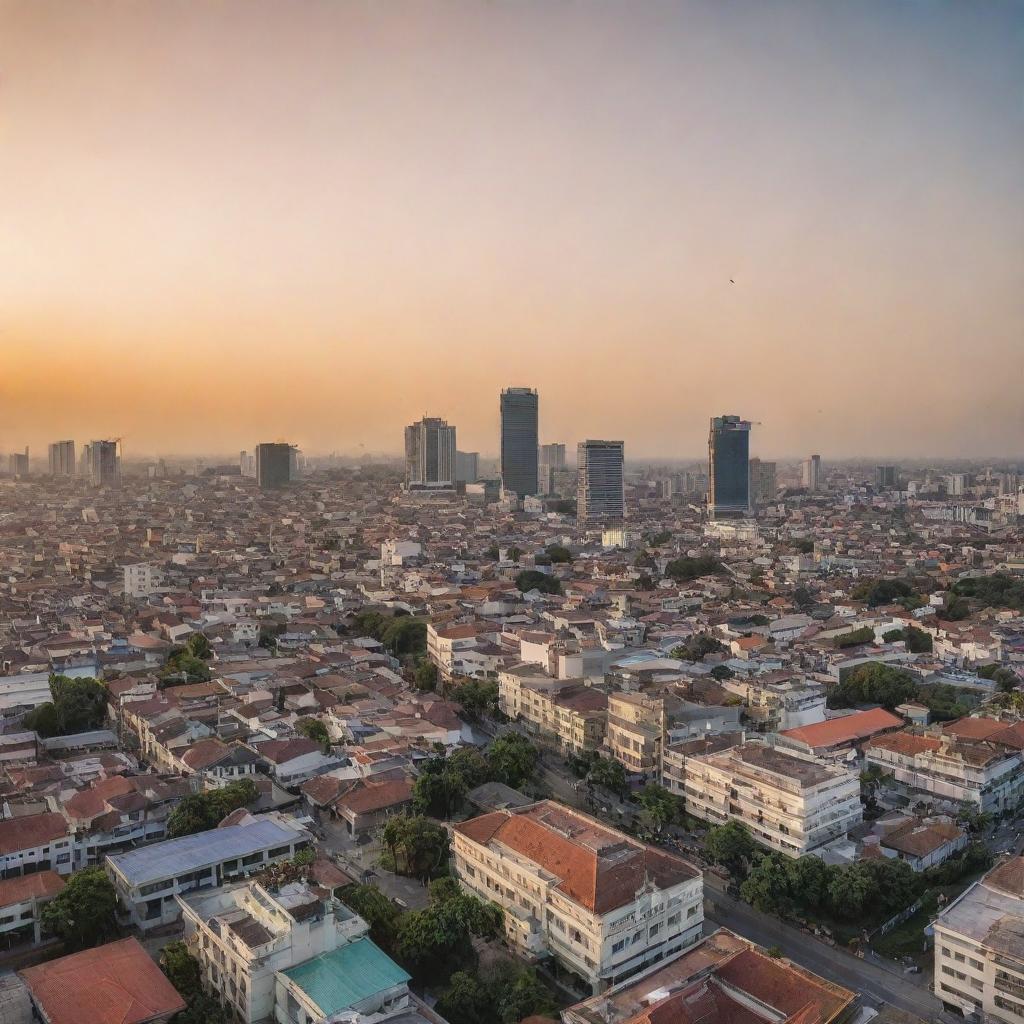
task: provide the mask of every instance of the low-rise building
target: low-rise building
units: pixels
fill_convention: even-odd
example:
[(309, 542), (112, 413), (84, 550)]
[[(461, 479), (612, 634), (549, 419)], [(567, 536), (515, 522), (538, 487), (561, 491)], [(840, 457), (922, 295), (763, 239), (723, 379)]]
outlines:
[(770, 955), (765, 949), (730, 931), (720, 928), (686, 951), (603, 993), (561, 1011), (563, 1024), (715, 1024), (730, 1022), (749, 1024), (839, 1024), (854, 1019), (859, 1001), (856, 994), (782, 957)]
[(0, 878), (6, 879), (41, 871), (52, 870), (62, 875), (70, 874), (73, 869), (73, 843), (66, 820), (61, 814), (48, 812), (8, 818), (0, 821)]
[(310, 834), (276, 813), (255, 817), (248, 814), (242, 822), (136, 849), (106, 858), (106, 868), (131, 922), (144, 931), (172, 922), (180, 916), (181, 908), (176, 896), (197, 890), (218, 887), (225, 882), (253, 874), (273, 862), (292, 858), (297, 851), (308, 846), (311, 840)]
[(611, 756), (622, 763), (628, 772), (638, 774), (653, 773), (660, 770), (663, 735), (665, 728), (665, 707), (663, 697), (642, 693), (616, 693), (608, 697), (608, 722), (606, 736), (606, 745)]
[(35, 1017), (44, 1024), (165, 1024), (177, 1013), (185, 1008), (185, 1002), (137, 939), (129, 938), (66, 956), (20, 971), (20, 976), (28, 988)]
[(43, 906), (61, 892), (65, 884), (61, 876), (49, 869), (32, 874), (0, 881), (0, 934), (9, 942), (28, 941), (37, 944), (41, 941), (41, 911)]
[(487, 814), (453, 826), (453, 871), (463, 885), (483, 899), (493, 901), (504, 909), (508, 941), (529, 958), (550, 954), (559, 965), (599, 991), (692, 944), (700, 937), (703, 920), (703, 884), (700, 870), (675, 854), (643, 844), (581, 813), (551, 801)]
[(720, 752), (686, 758), (684, 769), (684, 791), (687, 813), (717, 825), (732, 820), (745, 824), (759, 843), (795, 858), (843, 836), (862, 820), (859, 775), (854, 771), (757, 742), (747, 742)]
[(904, 720), (880, 707), (844, 715), (821, 722), (779, 732), (776, 742), (777, 746), (790, 748), (799, 752), (821, 757), (844, 756), (846, 752), (859, 749), (867, 741), (875, 736), (899, 730), (904, 726)]
[(934, 971), (936, 995), (951, 1009), (963, 1014), (974, 1014), (981, 1020), (1011, 1023), (1024, 1019), (1024, 858), (1014, 857), (999, 864), (942, 910), (934, 922)]

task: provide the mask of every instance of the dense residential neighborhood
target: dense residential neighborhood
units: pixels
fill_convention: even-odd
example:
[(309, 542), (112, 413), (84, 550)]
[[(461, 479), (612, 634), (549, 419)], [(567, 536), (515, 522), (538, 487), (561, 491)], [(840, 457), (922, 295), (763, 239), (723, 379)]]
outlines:
[(1024, 562), (1016, 477), (989, 468), (974, 473), (967, 498), (992, 512), (984, 527), (938, 512), (955, 506), (927, 466), (895, 478), (853, 463), (823, 467), (816, 490), (784, 475), (740, 516), (708, 513), (705, 475), (652, 464), (621, 467), (624, 518), (580, 517), (566, 472), (541, 496), (447, 481), (432, 487), (392, 464), (310, 463), (278, 487), (237, 466), (134, 466), (115, 482), (42, 475), (0, 480), (0, 1018), (7, 1024), (112, 1024), (123, 1021), (302, 1024), (561, 1019), (569, 1024), (681, 1021), (847, 1022), (899, 1011), (901, 1021), (1024, 1016), (1024, 862), (1018, 826), (1024, 795)]

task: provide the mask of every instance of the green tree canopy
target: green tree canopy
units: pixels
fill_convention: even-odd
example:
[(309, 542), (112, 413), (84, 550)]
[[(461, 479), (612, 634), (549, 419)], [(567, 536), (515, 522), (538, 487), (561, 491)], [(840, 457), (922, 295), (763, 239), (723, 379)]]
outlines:
[(455, 688), (451, 695), (452, 700), (461, 705), (466, 717), (473, 721), (478, 721), (482, 716), (494, 714), (498, 709), (498, 683), (476, 680), (468, 680)]
[(906, 671), (878, 662), (871, 662), (854, 668), (840, 682), (829, 689), (827, 701), (829, 708), (842, 708), (855, 707), (862, 704), (878, 704), (891, 711), (900, 704), (918, 697), (918, 687), (913, 677)]
[(723, 644), (708, 632), (700, 632), (691, 637), (684, 643), (672, 649), (671, 656), (680, 660), (695, 662), (702, 662), (707, 655), (725, 653), (727, 649)]
[(573, 557), (569, 549), (561, 545), (555, 544), (550, 544), (545, 548), (545, 552), (552, 564), (562, 564), (573, 562)]
[(107, 690), (103, 683), (92, 677), (74, 678), (53, 673), (48, 681), (52, 699), (24, 716), (24, 724), (44, 738), (77, 734), (101, 728), (106, 720), (107, 701)]
[(230, 812), (255, 802), (260, 794), (253, 780), (243, 779), (219, 788), (191, 794), (180, 801), (168, 817), (167, 826), (168, 839), (214, 829)]
[(884, 578), (861, 581), (851, 592), (851, 597), (857, 600), (862, 600), (872, 607), (891, 604), (900, 602), (915, 595), (915, 588), (911, 581), (900, 578)]
[(304, 717), (297, 720), (295, 724), (296, 732), (320, 744), (326, 752), (331, 746), (331, 740), (327, 726), (322, 720), (310, 717)]
[(682, 821), (684, 817), (684, 803), (682, 799), (658, 784), (650, 783), (638, 794), (638, 800), (649, 816), (653, 825), (659, 832), (667, 825)]
[(969, 598), (974, 599), (984, 606), (1013, 609), (1019, 611), (1024, 611), (1024, 579), (1013, 577), (1003, 573), (996, 573), (991, 575), (958, 580), (952, 587), (953, 594), (961, 598)]
[(562, 592), (561, 584), (557, 577), (535, 570), (527, 569), (517, 574), (515, 581), (517, 588), (524, 593), (535, 590), (548, 594), (558, 594)]
[(449, 984), (438, 1000), (437, 1011), (452, 1024), (481, 1024), (486, 1021), (501, 1024), (517, 1024), (528, 1017), (556, 1015), (558, 1005), (551, 992), (542, 982), (534, 969), (508, 962), (500, 962), (483, 976), (461, 970), (452, 975)]
[(532, 779), (536, 770), (538, 756), (536, 748), (523, 736), (510, 732), (495, 739), (487, 750), (486, 755), (491, 771), (491, 780), (501, 782), (513, 788), (519, 788), (525, 783)]
[(701, 556), (696, 558), (684, 557), (670, 561), (666, 567), (666, 576), (677, 582), (688, 582), (706, 576), (719, 574), (725, 569), (720, 561), (712, 556)]
[(117, 893), (102, 867), (89, 867), (74, 873), (67, 881), (63, 890), (43, 907), (41, 918), (42, 928), (62, 940), (68, 952), (90, 948), (115, 937), (118, 931), (116, 917)]
[(759, 849), (757, 844), (746, 827), (738, 822), (732, 821), (710, 829), (705, 837), (705, 851), (712, 862), (725, 868), (734, 879), (741, 879), (747, 874), (748, 866)]
[(379, 947), (389, 953), (394, 950), (401, 913), (390, 898), (385, 895), (377, 886), (366, 884), (348, 887), (341, 894), (342, 902), (366, 921), (370, 927), (370, 937)]
[(449, 835), (445, 829), (421, 815), (398, 814), (389, 816), (380, 832), (381, 841), (388, 851), (397, 873), (426, 880), (438, 872), (447, 860), (449, 847)]
[(838, 649), (844, 649), (850, 647), (857, 646), (872, 642), (874, 640), (875, 632), (873, 628), (869, 626), (866, 626), (851, 630), (836, 637), (833, 642), (834, 646)]
[(421, 657), (417, 663), (414, 675), (414, 681), (417, 689), (428, 692), (432, 692), (436, 690), (439, 677), (439, 668), (426, 657)]

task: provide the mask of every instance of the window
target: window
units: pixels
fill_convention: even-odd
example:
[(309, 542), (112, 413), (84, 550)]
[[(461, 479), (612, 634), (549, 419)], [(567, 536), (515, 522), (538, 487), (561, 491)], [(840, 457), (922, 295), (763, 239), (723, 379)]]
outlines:
[(650, 926), (648, 936), (649, 934), (649, 938), (653, 938), (659, 933), (660, 927), (660, 922), (656, 922)]

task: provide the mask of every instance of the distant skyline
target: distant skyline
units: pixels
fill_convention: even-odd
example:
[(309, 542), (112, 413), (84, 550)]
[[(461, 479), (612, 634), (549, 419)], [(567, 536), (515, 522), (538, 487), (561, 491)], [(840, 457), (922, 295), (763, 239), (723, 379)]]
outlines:
[(283, 437), (312, 453), (402, 452), (403, 426), (429, 414), (457, 426), (460, 450), (498, 453), (500, 391), (507, 386), (539, 389), (541, 443), (623, 438), (627, 460), (705, 458), (709, 417), (729, 413), (755, 421), (750, 454), (768, 458), (1024, 456), (1024, 4), (869, 0), (857, 4), (761, 1), (581, 4), (553, 0), (363, 3), (352, 0), (223, 0), (215, 4), (0, 0), (0, 452), (30, 448), (41, 459), (53, 440), (123, 437), (126, 454), (227, 453)]

